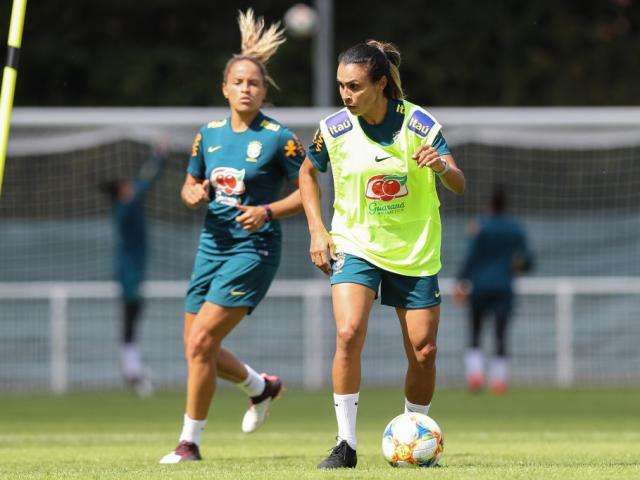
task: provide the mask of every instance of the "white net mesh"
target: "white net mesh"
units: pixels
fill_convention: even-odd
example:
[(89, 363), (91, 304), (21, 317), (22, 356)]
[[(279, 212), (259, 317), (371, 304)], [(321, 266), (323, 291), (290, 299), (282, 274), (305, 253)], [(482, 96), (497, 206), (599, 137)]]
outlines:
[[(105, 179), (133, 175), (150, 154), (153, 141), (168, 134), (172, 150), (164, 173), (146, 199), (150, 253), (141, 346), (155, 382), (164, 386), (178, 385), (186, 378), (181, 343), (183, 293), (191, 269), (204, 212), (185, 209), (179, 199), (190, 142), (198, 125), (227, 114), (225, 110), (148, 110), (62, 109), (46, 111), (28, 109), (16, 111), (0, 206), (0, 390), (109, 388), (121, 386), (118, 356), (120, 329), (118, 291), (112, 282), (114, 234), (109, 203), (96, 186)], [(453, 306), (447, 293), (467, 249), (467, 223), (483, 211), (494, 183), (509, 184), (511, 212), (521, 220), (528, 232), (537, 267), (532, 277), (522, 282), (511, 334), (513, 380), (520, 384), (592, 384), (640, 382), (640, 353), (635, 346), (640, 338), (640, 254), (637, 240), (640, 236), (640, 113), (633, 109), (568, 110), (540, 109), (527, 110), (435, 109), (455, 157), (468, 178), (468, 191), (463, 198), (441, 191), (444, 231), (442, 285), (445, 294), (439, 340), (439, 383), (460, 384), (463, 379), (463, 355), (467, 342), (467, 312)], [(226, 345), (258, 369), (281, 373), (291, 384), (315, 387), (327, 383), (333, 346), (333, 323), (327, 283), (309, 262), (306, 223), (303, 215), (283, 221), (285, 255), (269, 297), (231, 335)], [(401, 385), (405, 366), (398, 326), (391, 309), (377, 306), (372, 315), (364, 357), (363, 377), (367, 384)], [(285, 109), (269, 113), (291, 127), (308, 144), (324, 111)], [(326, 219), (330, 219), (331, 180), (329, 174), (322, 176)]]

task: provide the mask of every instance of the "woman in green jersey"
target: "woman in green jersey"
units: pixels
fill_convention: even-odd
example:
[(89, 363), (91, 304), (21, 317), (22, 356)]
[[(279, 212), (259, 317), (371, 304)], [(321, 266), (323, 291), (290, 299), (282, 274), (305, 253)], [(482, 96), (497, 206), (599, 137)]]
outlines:
[[(440, 263), (441, 228), (436, 178), (451, 191), (461, 195), (465, 188), (465, 178), (452, 157), (437, 121), (429, 112), (404, 100), (399, 73), (400, 54), (393, 45), (370, 40), (347, 49), (340, 55), (337, 76), (340, 95), (346, 108), (322, 120), (314, 141), (300, 170), (300, 189), (311, 236), (310, 253), (312, 262), (331, 278), (333, 306), (337, 331), (332, 373), (336, 415), (338, 423), (338, 443), (318, 468), (355, 467), (357, 460), (355, 426), (361, 375), (361, 353), (364, 345), (370, 310), (380, 288), (381, 303), (395, 308), (403, 335), (408, 364), (405, 382), (405, 411), (428, 413), (435, 386), (436, 337), (440, 313), (440, 293), (437, 280)], [(332, 167), (335, 196), (331, 233), (327, 231), (321, 219), (320, 196), (317, 173), (326, 171), (329, 160)]]
[(236, 383), (250, 398), (250, 407), (243, 419), (242, 430), (247, 433), (255, 431), (265, 421), (271, 400), (280, 394), (283, 385), (278, 377), (264, 374), (260, 375), (220, 345), (223, 340), (245, 316), (255, 308), (266, 294), (280, 262), (282, 235), (278, 219), (301, 211), (301, 200), (297, 188), (283, 199), (281, 194), (285, 181), (296, 186), (299, 168), (305, 156), (304, 149), (292, 132), (260, 111), (265, 99), (269, 77), (264, 65), (284, 40), (278, 24), (266, 28), (262, 19), (255, 20), (250, 10), (239, 18), (242, 41), (242, 53), (231, 58), (224, 69), (222, 90), (230, 105), (230, 116), (204, 125), (196, 135), (181, 195), (182, 200), (190, 209), (205, 204), (207, 210), (185, 303), (184, 328), (185, 355), (188, 365), (187, 398), (183, 427), (178, 446), (161, 459), (161, 463), (174, 463), (200, 459), (199, 445), (218, 376)]

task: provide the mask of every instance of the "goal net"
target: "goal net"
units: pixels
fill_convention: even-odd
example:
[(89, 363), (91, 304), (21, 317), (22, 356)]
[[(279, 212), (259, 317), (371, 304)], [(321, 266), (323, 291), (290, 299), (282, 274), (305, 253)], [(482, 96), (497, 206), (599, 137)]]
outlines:
[[(192, 139), (200, 124), (227, 116), (224, 109), (24, 109), (15, 110), (0, 209), (0, 390), (119, 388), (122, 384), (118, 361), (120, 330), (119, 291), (113, 279), (114, 230), (110, 204), (97, 187), (105, 180), (135, 175), (159, 138), (168, 137), (171, 151), (164, 172), (147, 195), (146, 210), (149, 234), (149, 254), (140, 341), (143, 357), (156, 384), (167, 387), (179, 385), (186, 379), (181, 340), (183, 298), (193, 261), (204, 212), (187, 210), (178, 199)], [(640, 109), (475, 109), (435, 108), (452, 152), (467, 177), (468, 191), (460, 198), (440, 188), (443, 226), (442, 316), (439, 334), (438, 383), (457, 386), (464, 381), (463, 355), (468, 342), (467, 311), (452, 305), (451, 285), (467, 251), (469, 222), (485, 211), (490, 191), (497, 182), (508, 186), (510, 211), (525, 226), (536, 261), (535, 272), (519, 280), (517, 305), (510, 332), (512, 381), (518, 385), (590, 385), (640, 383), (640, 241)], [(290, 384), (312, 388), (328, 385), (334, 333), (328, 282), (309, 262), (307, 224), (302, 214), (282, 221), (284, 234), (282, 265), (267, 298), (230, 336), (225, 344), (251, 365), (283, 375)], [(363, 361), (364, 384), (400, 386), (406, 369), (400, 334), (394, 310), (377, 304), (373, 311)], [(266, 112), (294, 130), (306, 144), (310, 143), (318, 120), (331, 111), (311, 109), (274, 109)], [(320, 175), (326, 224), (331, 219), (332, 175)], [(492, 325), (485, 331), (485, 351), (492, 353)]]

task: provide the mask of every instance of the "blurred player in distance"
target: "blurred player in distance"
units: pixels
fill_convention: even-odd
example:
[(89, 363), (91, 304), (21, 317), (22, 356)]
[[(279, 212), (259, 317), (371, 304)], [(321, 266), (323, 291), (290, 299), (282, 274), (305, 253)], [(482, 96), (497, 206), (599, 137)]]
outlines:
[[(357, 463), (356, 419), (361, 378), (361, 353), (364, 346), (370, 310), (380, 288), (382, 304), (393, 307), (400, 323), (408, 365), (405, 380), (405, 411), (428, 414), (435, 387), (436, 341), (441, 301), (437, 275), (441, 267), (440, 256), (441, 230), (436, 180), (459, 195), (465, 190), (465, 177), (455, 162), (441, 132), (441, 125), (425, 110), (405, 100), (399, 74), (400, 52), (391, 44), (370, 40), (351, 47), (340, 55), (337, 76), (340, 95), (346, 108), (324, 119), (300, 171), (300, 186), (311, 238), (310, 255), (315, 266), (330, 276), (334, 314), (336, 323), (336, 347), (332, 372), (335, 411), (338, 425), (337, 444), (318, 467), (322, 469), (353, 468)], [(335, 184), (334, 213), (331, 232), (327, 232), (321, 217), (320, 195), (317, 172), (325, 172), (330, 161)]]
[(166, 160), (166, 143), (159, 143), (151, 156), (142, 166), (137, 177), (133, 179), (121, 178), (102, 183), (101, 190), (111, 199), (115, 234), (114, 273), (121, 290), (122, 309), (121, 366), (125, 380), (140, 396), (146, 396), (152, 393), (153, 389), (148, 372), (143, 366), (137, 342), (140, 318), (142, 313), (143, 301), (140, 288), (145, 276), (148, 253), (148, 240), (145, 210), (145, 202), (146, 194), (161, 174)]
[(469, 303), (469, 346), (465, 358), (467, 385), (470, 391), (477, 391), (483, 388), (485, 383), (484, 364), (484, 356), (481, 347), (482, 327), (489, 315), (493, 315), (495, 323), (495, 356), (492, 360), (489, 372), (491, 390), (497, 394), (506, 393), (508, 385), (508, 362), (507, 333), (514, 302), (513, 280), (516, 274), (530, 271), (533, 264), (533, 256), (528, 248), (525, 230), (516, 219), (506, 214), (508, 199), (504, 188), (497, 184), (493, 189), (490, 201), (489, 214), (471, 223), (470, 230), (472, 235), (468, 252), (458, 276), (458, 281), (454, 290), (454, 298), (457, 304)]
[[(253, 10), (238, 15), (243, 49), (228, 61), (223, 74), (222, 90), (230, 105), (230, 116), (203, 126), (195, 138), (181, 195), (182, 201), (191, 208), (207, 204), (207, 210), (185, 303), (184, 330), (185, 355), (188, 365), (187, 396), (183, 427), (176, 449), (162, 458), (161, 464), (201, 459), (199, 446), (218, 377), (235, 382), (250, 398), (250, 406), (242, 421), (242, 430), (247, 433), (255, 431), (267, 418), (271, 401), (281, 394), (282, 382), (277, 376), (257, 373), (221, 346), (223, 340), (245, 316), (255, 308), (266, 294), (280, 263), (282, 234), (278, 219), (301, 212), (301, 202), (297, 182), (299, 168), (305, 156), (304, 149), (295, 135), (284, 126), (260, 112), (267, 93), (268, 83), (273, 83), (264, 65), (285, 40), (277, 23), (265, 29), (264, 19), (254, 19)], [(294, 191), (282, 199), (281, 192), (286, 181), (294, 186)]]

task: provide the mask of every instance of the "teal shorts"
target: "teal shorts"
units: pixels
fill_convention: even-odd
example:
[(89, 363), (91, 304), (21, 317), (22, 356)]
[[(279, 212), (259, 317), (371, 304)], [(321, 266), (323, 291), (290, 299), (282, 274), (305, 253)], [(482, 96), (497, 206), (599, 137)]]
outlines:
[(353, 283), (365, 286), (373, 290), (377, 295), (379, 288), (381, 292), (381, 303), (389, 306), (410, 309), (419, 309), (432, 307), (441, 304), (441, 299), (437, 275), (418, 277), (405, 276), (387, 271), (378, 267), (359, 257), (349, 254), (339, 253), (337, 261), (332, 262), (332, 271), (330, 279), (332, 285), (343, 283)]
[(197, 313), (205, 301), (224, 307), (249, 307), (249, 314), (265, 296), (275, 276), (278, 266), (271, 263), (265, 263), (258, 254), (237, 254), (226, 257), (213, 257), (199, 251), (196, 256), (193, 272), (187, 291), (184, 310), (188, 313)]

